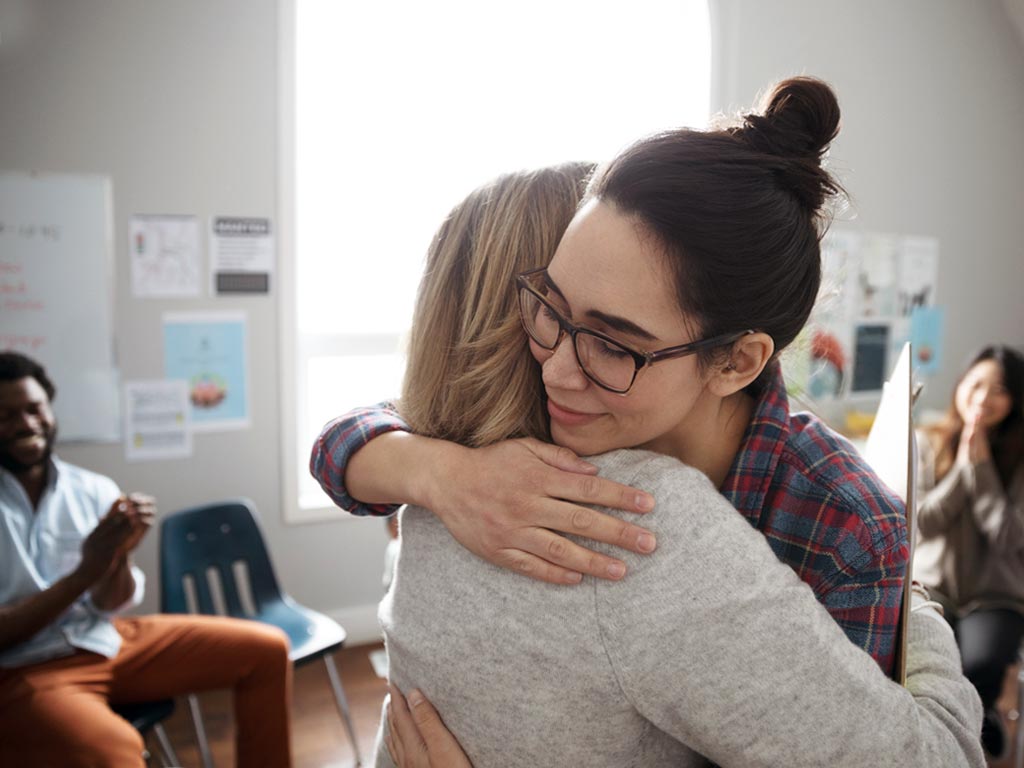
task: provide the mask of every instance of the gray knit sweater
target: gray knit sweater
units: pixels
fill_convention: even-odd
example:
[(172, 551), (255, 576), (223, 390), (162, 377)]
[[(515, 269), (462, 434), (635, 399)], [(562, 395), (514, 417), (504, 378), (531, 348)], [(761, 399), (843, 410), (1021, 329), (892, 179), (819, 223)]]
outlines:
[[(909, 691), (890, 682), (869, 656), (851, 644), (804, 583), (773, 555), (764, 539), (722, 497), (704, 475), (669, 458), (639, 451), (619, 451), (596, 458), (602, 475), (652, 492), (658, 508), (642, 520), (658, 537), (658, 551), (646, 558), (625, 553), (629, 573), (620, 583), (591, 579), (576, 587), (547, 585), (495, 567), (464, 550), (429, 511), (407, 507), (401, 518), (401, 548), (393, 587), (379, 608), (394, 682), (403, 690), (418, 686), (437, 707), (477, 768), (673, 766), (705, 765), (704, 754), (722, 766), (928, 766), (985, 765), (977, 738), (982, 712), (974, 689), (960, 673), (957, 651), (949, 626), (930, 609), (914, 613), (910, 628)], [(378, 734), (377, 766), (393, 765)]]

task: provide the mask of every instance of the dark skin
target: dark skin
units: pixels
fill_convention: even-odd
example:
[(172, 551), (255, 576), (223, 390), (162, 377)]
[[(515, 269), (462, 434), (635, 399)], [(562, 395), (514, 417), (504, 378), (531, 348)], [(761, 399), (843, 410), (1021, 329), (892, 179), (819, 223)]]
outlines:
[[(151, 526), (155, 512), (155, 500), (142, 494), (132, 494), (118, 498), (83, 543), (81, 561), (76, 569), (45, 590), (10, 605), (0, 606), (0, 650), (4, 650), (29, 638), (54, 621), (84, 593), (88, 592), (93, 604), (101, 610), (112, 610), (125, 603), (134, 594), (135, 582), (131, 570), (131, 553), (136, 549)], [(46, 487), (49, 459), (56, 433), (56, 425), (49, 399), (43, 387), (32, 376), (10, 381), (0, 381), (0, 464), (18, 479), (35, 511)]]

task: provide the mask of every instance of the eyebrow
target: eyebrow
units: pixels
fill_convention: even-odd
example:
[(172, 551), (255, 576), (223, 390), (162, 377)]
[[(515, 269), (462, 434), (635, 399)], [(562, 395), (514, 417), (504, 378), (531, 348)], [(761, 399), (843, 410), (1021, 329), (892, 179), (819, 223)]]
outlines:
[[(637, 337), (646, 341), (657, 341), (658, 337), (631, 321), (616, 315), (611, 315), (592, 308), (585, 313), (585, 317), (595, 320), (615, 330)], [(562, 292), (546, 272), (545, 281), (549, 287), (553, 291), (568, 305), (568, 301)]]

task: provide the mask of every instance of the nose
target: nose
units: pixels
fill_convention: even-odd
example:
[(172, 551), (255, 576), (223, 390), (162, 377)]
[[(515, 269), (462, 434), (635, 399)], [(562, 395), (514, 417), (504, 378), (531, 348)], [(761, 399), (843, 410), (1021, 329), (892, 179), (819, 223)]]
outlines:
[(38, 432), (40, 426), (38, 417), (27, 410), (20, 410), (15, 412), (14, 423), (15, 428), (18, 433), (29, 432)]
[(580, 390), (585, 389), (589, 382), (578, 364), (570, 335), (566, 334), (542, 365), (542, 380), (546, 387), (565, 390)]
[(990, 387), (986, 386), (978, 386), (972, 393), (970, 400), (971, 404), (977, 406), (982, 406), (989, 400), (992, 393)]

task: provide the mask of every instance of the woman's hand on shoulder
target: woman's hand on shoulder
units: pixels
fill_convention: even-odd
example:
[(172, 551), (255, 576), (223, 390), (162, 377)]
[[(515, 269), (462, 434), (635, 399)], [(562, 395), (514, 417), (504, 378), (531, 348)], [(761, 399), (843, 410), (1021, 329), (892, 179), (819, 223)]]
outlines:
[(457, 540), (476, 555), (496, 565), (542, 581), (561, 584), (579, 584), (583, 574), (616, 581), (626, 573), (623, 561), (593, 552), (558, 534), (568, 533), (645, 554), (655, 550), (655, 537), (643, 528), (599, 512), (585, 505), (597, 505), (638, 513), (651, 511), (655, 500), (645, 492), (597, 476), (597, 468), (576, 456), (571, 450), (528, 438), (504, 441), (484, 448), (467, 448), (447, 442), (446, 454), (436, 466), (426, 506), (433, 510)]

